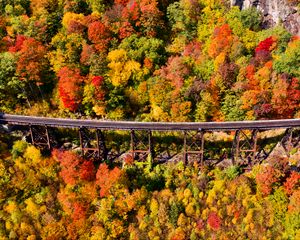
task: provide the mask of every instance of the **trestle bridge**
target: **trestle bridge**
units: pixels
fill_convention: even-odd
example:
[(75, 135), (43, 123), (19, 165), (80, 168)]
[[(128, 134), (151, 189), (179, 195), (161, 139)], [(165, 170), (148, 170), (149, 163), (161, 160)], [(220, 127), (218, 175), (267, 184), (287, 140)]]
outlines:
[(98, 161), (108, 160), (111, 149), (107, 148), (106, 132), (122, 130), (130, 133), (130, 148), (127, 152), (136, 160), (141, 161), (145, 160), (149, 155), (153, 158), (159, 154), (155, 148), (155, 143), (153, 133), (170, 132), (176, 132), (182, 135), (181, 158), (185, 163), (196, 160), (202, 165), (210, 160), (208, 154), (212, 140), (206, 141), (206, 135), (218, 132), (224, 132), (231, 137), (230, 146), (230, 153), (221, 155), (218, 160), (231, 159), (233, 164), (241, 162), (251, 165), (266, 158), (272, 150), (266, 149), (263, 143), (268, 137), (261, 137), (261, 133), (281, 131), (282, 133), (277, 141), (281, 144), (287, 155), (288, 155), (292, 148), (297, 147), (299, 143), (299, 139), (300, 119), (272, 120), (248, 121), (224, 122), (147, 122), (121, 121), (88, 120), (80, 119), (71, 119), (39, 117), (4, 114), (0, 112), (0, 125), (7, 125), (11, 127), (15, 127), (20, 126), (26, 129), (29, 134), (31, 143), (40, 148), (52, 149), (54, 146), (53, 140), (55, 136), (51, 136), (51, 129), (62, 128), (77, 129), (82, 156), (88, 158)]

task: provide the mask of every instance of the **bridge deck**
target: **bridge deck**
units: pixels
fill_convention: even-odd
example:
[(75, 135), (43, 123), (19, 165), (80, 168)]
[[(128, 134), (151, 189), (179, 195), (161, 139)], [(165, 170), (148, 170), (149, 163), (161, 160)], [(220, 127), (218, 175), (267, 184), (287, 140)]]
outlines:
[(244, 129), (272, 129), (296, 127), (300, 127), (300, 119), (269, 120), (249, 121), (221, 122), (150, 122), (119, 121), (90, 120), (76, 119), (51, 118), (45, 117), (39, 117), (16, 115), (4, 114), (0, 113), (0, 124), (23, 125), (33, 125), (48, 126), (68, 128), (79, 128), (83, 127), (88, 128), (98, 129), (143, 130), (165, 131), (196, 130), (209, 130), (220, 131)]

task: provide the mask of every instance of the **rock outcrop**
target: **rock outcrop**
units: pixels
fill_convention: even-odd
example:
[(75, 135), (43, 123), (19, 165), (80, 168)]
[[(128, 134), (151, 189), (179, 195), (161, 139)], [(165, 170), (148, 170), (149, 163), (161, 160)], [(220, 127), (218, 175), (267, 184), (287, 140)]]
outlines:
[(291, 33), (296, 35), (300, 35), (300, 15), (296, 5), (294, 5), (287, 0), (231, 0), (231, 6), (238, 6), (242, 9), (250, 8), (251, 7), (255, 7), (263, 13), (265, 26), (271, 27), (281, 22)]

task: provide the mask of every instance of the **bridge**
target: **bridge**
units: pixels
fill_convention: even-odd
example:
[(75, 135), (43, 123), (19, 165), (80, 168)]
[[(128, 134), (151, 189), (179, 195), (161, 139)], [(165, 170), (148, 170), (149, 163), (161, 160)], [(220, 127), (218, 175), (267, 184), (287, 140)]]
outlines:
[[(231, 158), (234, 165), (239, 160), (245, 160), (247, 164), (262, 160), (267, 157), (269, 153), (258, 144), (260, 140), (259, 133), (271, 130), (285, 129), (285, 132), (279, 141), (287, 153), (299, 143), (299, 137), (300, 119), (269, 120), (251, 121), (219, 122), (150, 122), (118, 121), (94, 120), (39, 117), (15, 115), (0, 113), (0, 125), (21, 126), (27, 128), (32, 144), (38, 147), (52, 149), (53, 145), (53, 136), (49, 133), (49, 129), (58, 128), (64, 128), (77, 129), (82, 156), (88, 158), (101, 161), (107, 159), (109, 151), (106, 147), (105, 131), (112, 131), (122, 130), (130, 132), (130, 147), (129, 152), (133, 159), (143, 161), (150, 155), (152, 157), (158, 153), (154, 151), (153, 132), (177, 132), (182, 133), (183, 138), (182, 151), (182, 158), (185, 163), (188, 163), (190, 159), (196, 159), (200, 164), (204, 164), (206, 157), (207, 143), (205, 143), (205, 134), (215, 132), (226, 132), (230, 135), (234, 136), (231, 143)], [(224, 158), (229, 156), (222, 156)]]

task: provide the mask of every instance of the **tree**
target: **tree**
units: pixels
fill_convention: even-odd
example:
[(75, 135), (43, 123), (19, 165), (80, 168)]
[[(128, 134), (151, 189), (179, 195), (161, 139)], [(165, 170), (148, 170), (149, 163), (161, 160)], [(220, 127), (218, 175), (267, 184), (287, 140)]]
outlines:
[(0, 101), (1, 105), (0, 109), (5, 112), (8, 111), (13, 110), (15, 106), (18, 102), (18, 99), (26, 98), (26, 94), (24, 94), (24, 82), (20, 82), (19, 78), (17, 77), (15, 72), (16, 70), (17, 60), (16, 56), (12, 53), (8, 52), (3, 52), (5, 53), (0, 53)]
[(95, 21), (88, 26), (88, 37), (91, 42), (94, 43), (95, 48), (100, 52), (106, 52), (110, 43), (110, 42), (112, 39), (110, 30), (106, 25), (99, 21)]
[(162, 40), (152, 37), (139, 37), (138, 35), (134, 34), (124, 39), (119, 46), (120, 49), (122, 49), (126, 50), (128, 57), (142, 64), (149, 69), (158, 69), (164, 61), (165, 59), (164, 55), (165, 55), (164, 43)]
[(136, 34), (151, 37), (155, 37), (162, 27), (162, 14), (158, 7), (158, 4), (156, 0), (138, 0), (131, 2), (123, 2), (120, 4), (115, 3), (111, 9), (107, 11), (104, 17), (104, 21), (106, 26), (110, 26), (112, 31), (117, 35), (119, 39), (123, 39), (133, 34)]
[(221, 220), (217, 213), (215, 212), (210, 212), (208, 218), (207, 222), (210, 227), (214, 230), (217, 231), (221, 226)]
[(110, 170), (106, 164), (100, 164), (96, 176), (96, 183), (100, 188), (100, 197), (104, 197), (108, 195), (110, 193), (110, 189), (116, 186), (122, 175), (122, 171), (119, 168), (115, 167), (114, 169)]
[(127, 85), (130, 79), (138, 81), (142, 79), (143, 73), (141, 70), (141, 64), (135, 61), (128, 58), (127, 53), (124, 49), (120, 49), (118, 50), (114, 50), (110, 52), (109, 53), (107, 59), (108, 57), (109, 62), (108, 66), (110, 69), (108, 73), (109, 77), (110, 82), (111, 81), (112, 85), (116, 87), (120, 86), (124, 86), (123, 87)]
[(12, 8), (16, 14), (21, 12), (24, 13), (29, 13), (30, 11), (29, 7), (30, 5), (30, 0), (3, 0), (5, 1), (1, 1), (0, 6), (0, 14), (5, 14), (3, 13), (7, 12), (8, 6)]
[(81, 87), (85, 79), (80, 73), (80, 69), (70, 69), (67, 67), (63, 67), (58, 73), (59, 80), (58, 83), (58, 89), (60, 98), (63, 104), (63, 107), (70, 110), (71, 111), (76, 111), (78, 108), (81, 101), (82, 94), (81, 96), (82, 87)]
[(189, 75), (190, 71), (189, 66), (185, 63), (183, 58), (178, 56), (174, 56), (169, 58), (166, 66), (162, 67), (159, 72), (160, 76), (170, 82), (175, 89), (176, 91), (180, 91), (182, 87), (184, 84), (185, 78)]
[(84, 20), (85, 18), (83, 14), (78, 14), (70, 12), (66, 12), (63, 17), (62, 22), (63, 27), (67, 30), (67, 34), (75, 33), (79, 34), (83, 34), (84, 28), (85, 30)]
[(135, 25), (138, 27), (140, 23), (141, 27), (141, 32), (146, 36), (153, 37), (157, 36), (163, 27), (162, 16), (162, 12), (159, 10), (158, 5), (158, 1), (154, 0), (140, 0), (139, 4), (140, 12), (140, 17), (139, 21), (137, 21)]
[(259, 43), (255, 50), (256, 54), (257, 53), (260, 51), (264, 51), (269, 52), (273, 50), (275, 48), (276, 44), (276, 40), (271, 36), (272, 37), (267, 38)]
[(235, 121), (244, 120), (245, 116), (245, 110), (244, 112), (242, 108), (241, 110), (242, 104), (242, 102), (239, 96), (231, 92), (228, 92), (225, 96), (223, 100), (221, 110), (225, 117), (225, 120), (228, 121)]
[(299, 67), (300, 61), (300, 39), (296, 38), (290, 42), (284, 54), (282, 54), (279, 58), (274, 61), (274, 70), (278, 73), (287, 73), (294, 77), (296, 77), (300, 78), (300, 71), (298, 65)]
[(66, 35), (61, 32), (60, 32), (52, 38), (51, 45), (52, 46), (54, 50), (53, 51), (49, 53), (49, 59), (55, 73), (59, 72), (61, 68), (67, 66), (71, 68), (79, 68), (80, 66), (80, 60), (82, 49), (86, 42), (81, 34), (73, 33)]
[(88, 4), (90, 9), (91, 9), (93, 13), (103, 13), (106, 7), (107, 7), (105, 3), (102, 2), (104, 1), (94, 0), (86, 0), (87, 4)]
[(209, 55), (213, 58), (217, 57), (221, 52), (224, 52), (226, 54), (228, 54), (229, 53), (234, 40), (234, 37), (230, 28), (228, 24), (225, 24), (220, 27), (216, 27), (213, 34), (211, 43), (208, 51)]
[(256, 180), (258, 189), (264, 196), (269, 195), (272, 191), (274, 186), (278, 180), (280, 176), (280, 172), (278, 170), (271, 166), (264, 166), (261, 170), (256, 176)]
[(298, 187), (299, 189), (300, 183), (300, 173), (294, 171), (293, 170), (288, 178), (287, 178), (285, 183), (284, 184), (284, 188), (285, 192), (289, 195), (293, 195), (292, 194), (297, 188)]
[(185, 63), (183, 58), (178, 56), (173, 56), (168, 59), (167, 65), (162, 67), (160, 70), (156, 72), (156, 77), (151, 82), (149, 92), (150, 99), (150, 103), (152, 108), (150, 117), (151, 117), (156, 121), (184, 121), (188, 120), (188, 115), (191, 110), (191, 102), (184, 99), (184, 84), (190, 73), (190, 67)]
[(78, 180), (79, 174), (78, 170), (81, 160), (77, 155), (71, 152), (65, 151), (54, 150), (52, 153), (53, 157), (60, 163), (61, 168), (60, 175), (66, 184), (75, 185)]
[(35, 82), (38, 85), (42, 85), (46, 78), (47, 78), (44, 74), (48, 66), (48, 62), (46, 57), (47, 49), (39, 42), (32, 38), (24, 40), (24, 41), (19, 52), (19, 58), (17, 64), (16, 73), (23, 79)]
[(253, 7), (242, 10), (240, 13), (240, 19), (244, 27), (251, 30), (256, 31), (260, 30), (263, 18), (262, 19), (262, 14), (257, 8)]
[(300, 96), (300, 91), (299, 80), (296, 78), (288, 79), (283, 76), (285, 75), (281, 76), (280, 76), (276, 82), (273, 87), (273, 91), (272, 100), (273, 107), (277, 115), (277, 118), (293, 118), (293, 117), (297, 110), (299, 110)]
[(23, 35), (17, 35), (16, 39), (15, 40), (14, 46), (9, 47), (9, 52), (16, 52), (20, 51), (24, 42), (27, 38)]
[(90, 78), (90, 83), (85, 85), (83, 95), (84, 97), (82, 102), (85, 107), (85, 111), (87, 115), (91, 115), (93, 111), (97, 116), (105, 116), (106, 114), (106, 104), (105, 99), (106, 91), (105, 87), (104, 78), (103, 76), (94, 76)]
[(198, 1), (180, 1), (169, 4), (167, 8), (167, 16), (169, 21), (172, 28), (173, 33), (177, 35), (178, 34), (183, 35), (189, 39), (193, 39), (195, 37), (197, 28), (198, 21), (200, 20), (201, 16), (200, 12), (202, 12), (203, 8), (204, 7), (202, 2)]

